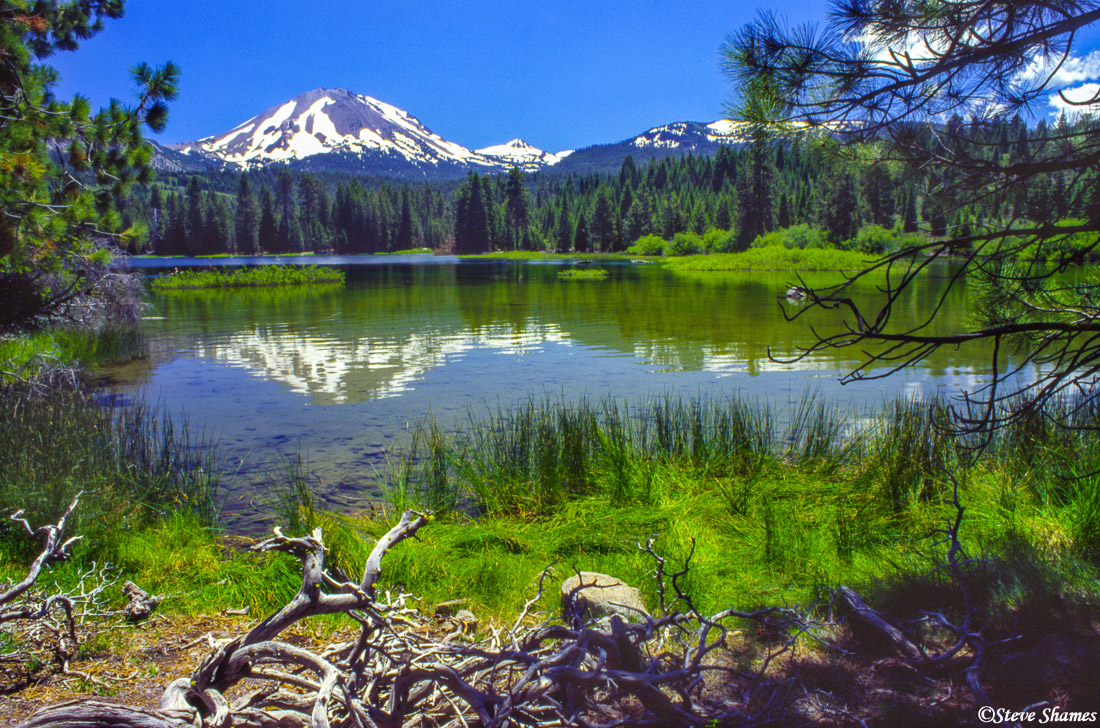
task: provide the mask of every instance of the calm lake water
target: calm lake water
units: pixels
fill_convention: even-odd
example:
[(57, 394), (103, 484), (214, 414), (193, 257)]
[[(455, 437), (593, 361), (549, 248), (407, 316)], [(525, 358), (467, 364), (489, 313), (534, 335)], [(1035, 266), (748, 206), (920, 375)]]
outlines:
[[(147, 322), (153, 353), (147, 361), (121, 368), (111, 392), (119, 403), (141, 398), (162, 406), (220, 444), (228, 527), (244, 528), (269, 507), (271, 481), (281, 459), (301, 457), (320, 482), (320, 507), (351, 511), (381, 497), (373, 481), (387, 453), (401, 443), (410, 424), (430, 414), (447, 425), (491, 408), (508, 407), (532, 397), (616, 397), (629, 402), (667, 394), (725, 398), (735, 394), (766, 402), (779, 413), (811, 391), (858, 416), (899, 395), (957, 391), (981, 384), (987, 350), (946, 350), (917, 368), (880, 381), (840, 386), (837, 380), (856, 363), (855, 352), (828, 352), (788, 365), (768, 357), (789, 357), (811, 341), (806, 322), (785, 323), (776, 301), (795, 279), (791, 273), (676, 274), (657, 265), (596, 263), (611, 274), (604, 281), (561, 281), (559, 261), (501, 262), (377, 256), (370, 258), (308, 258), (301, 262), (346, 265), (347, 285), (312, 289), (247, 289), (154, 294)], [(927, 312), (945, 283), (930, 275), (909, 291), (894, 314), (903, 321)], [(966, 294), (953, 290), (938, 329), (946, 331), (965, 316)], [(160, 272), (166, 261), (135, 261), (151, 275)], [(173, 259), (168, 268), (211, 263)], [(827, 330), (831, 320), (822, 315), (813, 321)], [(224, 265), (256, 262), (225, 258)]]

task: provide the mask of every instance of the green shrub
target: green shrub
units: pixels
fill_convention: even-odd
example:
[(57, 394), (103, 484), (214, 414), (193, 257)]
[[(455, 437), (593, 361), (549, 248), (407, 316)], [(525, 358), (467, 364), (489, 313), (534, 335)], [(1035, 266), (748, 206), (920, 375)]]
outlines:
[(601, 268), (571, 268), (559, 272), (558, 277), (562, 280), (605, 280), (608, 276), (608, 271)]
[(664, 254), (667, 256), (678, 256), (695, 255), (703, 252), (704, 248), (703, 243), (703, 239), (699, 234), (691, 232), (682, 232), (675, 235), (672, 240), (665, 245)]
[(754, 248), (780, 246), (790, 249), (808, 249), (834, 247), (829, 244), (828, 231), (806, 224), (801, 224), (767, 233), (756, 238), (750, 246)]
[(737, 236), (735, 231), (723, 230), (711, 227), (703, 234), (703, 245), (705, 252), (712, 253), (717, 253), (736, 252)]
[[(1097, 260), (1100, 256), (1096, 250), (1100, 235), (1094, 232), (1079, 232), (1055, 237), (1031, 244), (1017, 253), (1017, 257), (1022, 260), (1059, 263), (1070, 261), (1080, 263)], [(1075, 219), (1067, 219), (1056, 223), (1056, 227), (1081, 225), (1086, 221)], [(1010, 238), (1005, 241), (1006, 246), (1023, 245), (1024, 239), (1018, 238)]]
[(662, 255), (665, 245), (665, 241), (660, 237), (656, 235), (647, 235), (637, 240), (632, 246), (628, 247), (626, 252), (633, 255), (640, 255), (651, 256)]
[(344, 282), (344, 272), (338, 269), (316, 266), (280, 266), (276, 265), (232, 269), (190, 270), (178, 271), (154, 280), (150, 285), (157, 290), (172, 290), (206, 288), (328, 284)]
[(666, 265), (666, 269), (674, 271), (721, 271), (744, 270), (828, 271), (855, 271), (866, 267), (870, 259), (869, 255), (853, 251), (846, 251), (833, 248), (825, 249), (818, 248), (802, 250), (790, 249), (780, 246), (771, 246), (762, 248), (753, 248), (741, 253), (716, 253), (711, 255), (687, 257), (670, 260)]
[(921, 236), (909, 233), (905, 233), (899, 228), (886, 228), (875, 223), (862, 226), (854, 239), (841, 243), (841, 248), (873, 254), (882, 254), (898, 250), (902, 248), (920, 244), (923, 240)]

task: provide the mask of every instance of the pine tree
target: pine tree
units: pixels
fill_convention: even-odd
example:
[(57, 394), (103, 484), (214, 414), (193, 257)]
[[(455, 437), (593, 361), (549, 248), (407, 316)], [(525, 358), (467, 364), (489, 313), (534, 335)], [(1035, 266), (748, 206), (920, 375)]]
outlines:
[(278, 230), (274, 212), (275, 204), (275, 199), (271, 189), (264, 185), (261, 192), (261, 208), (258, 237), (258, 244), (260, 251), (273, 252), (277, 250)]
[(205, 196), (204, 205), (204, 229), (202, 245), (203, 252), (209, 254), (220, 254), (232, 252), (232, 228), (229, 209), (224, 200), (212, 191), (208, 191)]
[(730, 230), (732, 226), (732, 216), (730, 211), (730, 207), (732, 202), (727, 196), (723, 195), (718, 198), (715, 214), (715, 225), (718, 229), (725, 230)]
[(244, 255), (252, 255), (259, 251), (258, 239), (259, 235), (259, 215), (257, 209), (255, 197), (247, 172), (241, 174), (238, 189), (234, 222), (234, 237), (236, 251)]
[(574, 252), (585, 253), (590, 252), (587, 219), (582, 209), (578, 214), (574, 231), (572, 247)]
[(775, 173), (771, 146), (763, 136), (758, 135), (752, 140), (747, 153), (742, 153), (736, 179), (737, 205), (740, 216), (737, 224), (739, 249), (746, 249), (755, 238), (772, 229), (774, 225), (774, 202), (773, 181)]
[(149, 204), (150, 210), (150, 220), (151, 226), (149, 232), (149, 243), (153, 250), (157, 251), (161, 248), (164, 231), (163, 224), (165, 217), (165, 204), (161, 190), (158, 185), (153, 185)]
[(506, 218), (511, 231), (513, 249), (518, 249), (520, 245), (520, 239), (526, 234), (529, 222), (529, 196), (524, 183), (524, 173), (517, 167), (511, 167), (507, 178), (505, 195), (506, 203)]
[(410, 205), (408, 188), (405, 188), (402, 200), (401, 214), (396, 237), (396, 248), (399, 250), (408, 250), (414, 248), (414, 227)]
[(906, 196), (906, 200), (903, 225), (903, 231), (909, 233), (915, 233), (918, 229), (918, 225), (916, 201), (916, 190), (911, 190)]
[(885, 166), (880, 164), (875, 164), (867, 168), (863, 174), (863, 196), (867, 205), (870, 221), (880, 226), (889, 227), (894, 224), (895, 202), (895, 184)]
[[(143, 125), (159, 132), (167, 122), (166, 102), (175, 98), (179, 70), (170, 62), (157, 71), (142, 63), (131, 69), (141, 102), (131, 109), (115, 101), (94, 114), (86, 98), (77, 95), (70, 103), (56, 97), (57, 71), (42, 62), (54, 53), (77, 50), (79, 42), (99, 33), (105, 20), (121, 18), (124, 4), (119, 0), (34, 0), (0, 2), (0, 245), (0, 334), (45, 324), (76, 296), (91, 291), (91, 281), (81, 271), (89, 263), (103, 263), (103, 240), (128, 248), (144, 232), (136, 226), (125, 229), (118, 207), (135, 182), (145, 185), (153, 180), (152, 149), (142, 138)], [(42, 274), (49, 271), (52, 284)]]
[(197, 175), (191, 175), (187, 193), (187, 210), (185, 240), (184, 247), (187, 255), (193, 256), (203, 252), (203, 237), (205, 230), (203, 211), (202, 189)]
[(860, 226), (859, 203), (852, 175), (840, 169), (830, 169), (820, 181), (821, 190), (818, 195), (817, 223), (829, 232), (831, 239), (837, 243), (854, 238)]
[(471, 254), (485, 252), (489, 249), (490, 235), (488, 214), (483, 198), (483, 185), (476, 172), (470, 172), (458, 193), (456, 200), (455, 239), (456, 254)]
[(792, 226), (789, 199), (787, 192), (782, 192), (780, 199), (777, 216), (777, 223), (780, 229)]
[(170, 195), (167, 201), (168, 223), (165, 238), (166, 255), (187, 255), (187, 219), (186, 208), (179, 193)]
[(613, 218), (613, 205), (607, 188), (602, 188), (597, 197), (588, 228), (588, 242), (595, 251), (606, 252), (616, 249), (615, 238), (615, 222)]
[(573, 233), (568, 208), (568, 199), (563, 196), (561, 203), (556, 230), (555, 244), (558, 252), (566, 252), (572, 249)]
[(619, 177), (619, 183), (620, 187), (628, 189), (633, 187), (638, 183), (639, 175), (634, 159), (632, 155), (626, 155), (623, 160), (620, 168)]

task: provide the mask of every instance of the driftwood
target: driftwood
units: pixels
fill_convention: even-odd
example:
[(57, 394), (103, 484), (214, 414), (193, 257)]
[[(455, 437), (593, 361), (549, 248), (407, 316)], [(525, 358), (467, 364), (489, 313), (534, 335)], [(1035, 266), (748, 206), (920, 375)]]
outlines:
[(81, 574), (76, 583), (65, 591), (46, 594), (37, 591), (37, 581), (49, 565), (70, 558), (70, 549), (81, 537), (64, 538), (65, 528), (80, 499), (79, 493), (55, 523), (33, 529), (20, 511), (12, 514), (9, 519), (20, 525), (28, 535), (41, 541), (42, 549), (20, 581), (6, 585), (0, 596), (0, 629), (16, 637), (16, 648), (0, 656), (0, 665), (43, 663), (51, 659), (57, 663), (64, 675), (79, 677), (89, 682), (100, 682), (90, 676), (69, 667), (86, 632), (86, 625), (98, 623), (111, 613), (102, 605), (104, 593), (115, 581), (109, 568), (94, 564)]
[[(679, 607), (631, 624), (614, 616), (607, 631), (535, 621), (531, 609), (542, 595), (545, 571), (534, 596), (512, 626), (493, 629), (482, 639), (468, 642), (462, 637), (433, 638), (428, 619), (411, 607), (405, 594), (376, 595), (383, 555), (401, 541), (415, 535), (427, 518), (411, 510), (376, 544), (358, 581), (324, 570), (325, 550), (320, 529), (305, 537), (291, 538), (279, 532), (255, 548), (294, 553), (302, 563), (302, 585), (288, 604), (243, 635), (217, 647), (190, 676), (169, 684), (157, 709), (139, 709), (93, 701), (69, 702), (41, 710), (25, 722), (22, 728), (180, 728), (198, 726), (281, 728), (345, 726), (357, 728), (393, 728), (417, 725), (456, 726), (566, 725), (579, 726), (700, 726), (729, 717), (744, 718), (736, 705), (707, 700), (702, 691), (706, 674), (745, 675), (723, 661), (729, 620), (749, 619), (788, 635), (775, 654), (789, 650), (808, 623), (791, 610), (768, 609), (750, 613), (728, 610), (707, 617), (698, 612), (677, 583), (687, 570), (674, 573), (667, 591), (663, 562), (648, 544), (643, 548), (656, 558), (662, 605)], [(280, 634), (295, 622), (315, 615), (345, 613), (360, 624), (357, 640), (315, 652), (280, 641)]]
[(882, 614), (868, 606), (859, 594), (848, 587), (840, 587), (833, 594), (834, 603), (843, 617), (847, 619), (852, 632), (864, 640), (875, 641), (892, 646), (902, 657), (912, 660), (922, 660), (922, 651), (904, 632), (885, 618)]
[[(671, 570), (650, 542), (640, 547), (654, 559), (659, 608), (629, 623), (616, 614), (606, 623), (565, 625), (537, 618), (532, 609), (542, 596), (549, 566), (539, 581), (538, 590), (512, 625), (492, 628), (479, 638), (460, 629), (441, 637), (433, 618), (420, 614), (405, 593), (376, 594), (385, 553), (424, 527), (426, 516), (409, 510), (375, 545), (359, 580), (325, 567), (325, 549), (320, 528), (305, 537), (286, 537), (279, 529), (254, 549), (293, 553), (302, 564), (302, 584), (287, 604), (243, 635), (215, 646), (190, 677), (178, 679), (167, 686), (156, 709), (133, 708), (94, 701), (68, 702), (38, 711), (20, 728), (397, 728), (408, 726), (573, 726), (577, 727), (747, 725), (766, 721), (780, 698), (765, 701), (764, 713), (748, 714), (748, 702), (716, 697), (705, 690), (708, 675), (753, 686), (762, 685), (769, 666), (806, 636), (830, 647), (804, 615), (791, 609), (771, 608), (750, 612), (729, 609), (710, 615), (701, 614), (681, 587), (692, 555), (679, 570)], [(965, 678), (978, 702), (988, 701), (979, 679), (988, 646), (978, 632), (968, 598), (964, 622), (956, 627), (936, 613), (926, 617), (957, 636), (954, 646), (934, 655), (865, 603), (857, 593), (842, 586), (834, 601), (855, 629), (879, 635), (917, 670), (941, 666), (966, 648), (971, 659)], [(359, 625), (356, 640), (313, 651), (280, 640), (281, 633), (298, 621), (321, 614), (345, 614)], [(734, 667), (728, 641), (730, 625), (748, 620), (770, 637), (770, 649), (747, 670)], [(965, 592), (965, 559), (957, 538), (963, 510), (955, 496), (957, 515), (952, 527), (941, 531), (950, 547), (945, 568)], [(52, 531), (47, 530), (47, 553), (52, 552), (65, 519)]]

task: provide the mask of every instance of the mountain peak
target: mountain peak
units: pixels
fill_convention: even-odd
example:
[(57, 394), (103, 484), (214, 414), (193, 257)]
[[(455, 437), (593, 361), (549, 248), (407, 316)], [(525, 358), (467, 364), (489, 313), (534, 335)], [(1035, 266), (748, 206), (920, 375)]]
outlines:
[(559, 161), (557, 157), (537, 149), (520, 139), (480, 152), (475, 152), (440, 137), (409, 113), (388, 103), (341, 88), (332, 89), (318, 87), (268, 109), (225, 133), (175, 147), (184, 154), (195, 154), (239, 167), (259, 167), (271, 163), (307, 163), (314, 166), (354, 167), (356, 158), (364, 166), (406, 171), (451, 168), (458, 174), (466, 169), (503, 170), (518, 165), (531, 172)]
[[(341, 88), (317, 87), (260, 113), (223, 134), (163, 148), (161, 164), (168, 168), (187, 169), (209, 165), (256, 169), (271, 164), (286, 164), (316, 171), (336, 171), (411, 179), (436, 179), (460, 177), (470, 170), (491, 173), (518, 168), (527, 172), (537, 172), (558, 164), (573, 152), (548, 153), (520, 138), (474, 151), (438, 136), (407, 111), (382, 101)], [(720, 121), (711, 123), (679, 122), (653, 128), (633, 139), (586, 148), (570, 159), (570, 168), (618, 164), (613, 161), (631, 153), (647, 159), (658, 155), (713, 151), (718, 145), (744, 143), (744, 129), (735, 122)]]
[(379, 154), (392, 157), (401, 157), (415, 165), (449, 164), (491, 166), (491, 162), (461, 146), (447, 141), (435, 134), (408, 112), (374, 98), (355, 94), (345, 89), (316, 88), (279, 105), (268, 109), (224, 134), (206, 138), (184, 148), (185, 153), (193, 148), (231, 164), (244, 167), (260, 166), (274, 162), (290, 162), (332, 153), (356, 156)]
[(554, 165), (561, 161), (562, 157), (539, 149), (529, 144), (522, 139), (517, 138), (503, 144), (478, 149), (477, 154), (506, 163), (510, 166), (517, 166), (526, 171), (536, 171), (545, 167)]

